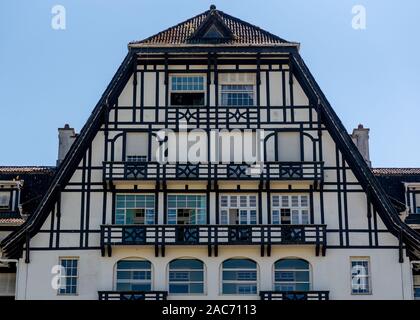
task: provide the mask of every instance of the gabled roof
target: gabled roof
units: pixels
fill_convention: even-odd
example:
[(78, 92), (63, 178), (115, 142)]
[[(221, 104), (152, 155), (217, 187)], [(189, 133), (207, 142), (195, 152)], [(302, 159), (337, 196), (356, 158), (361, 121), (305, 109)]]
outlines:
[[(22, 215), (30, 215), (34, 213), (46, 192), (51, 182), (56, 171), (56, 167), (34, 166), (0, 166), (0, 181), (24, 180), (20, 196), (20, 203), (22, 207)], [(0, 212), (0, 225), (21, 225), (24, 221), (19, 212)]]
[(405, 189), (404, 182), (411, 183), (420, 183), (420, 168), (373, 168), (372, 170), (377, 179), (385, 190), (390, 198), (404, 204), (404, 210), (401, 205), (401, 211), (405, 210), (405, 201), (406, 203), (405, 194)]
[[(291, 69), (312, 103), (316, 104), (319, 114), (331, 136), (364, 189), (368, 193), (375, 208), (389, 231), (400, 240), (408, 245), (411, 253), (420, 256), (420, 235), (401, 221), (396, 210), (348, 134), (346, 129), (334, 111), (301, 57), (296, 46), (292, 48), (277, 47), (290, 55)], [(136, 62), (136, 53), (130, 50), (85, 124), (59, 168), (45, 196), (34, 214), (16, 231), (3, 240), (1, 244), (2, 249), (9, 258), (21, 256), (23, 244), (37, 233), (48, 216), (55, 203), (59, 191), (70, 179), (100, 127), (104, 122), (105, 116), (111, 105), (117, 98), (131, 75)], [(270, 38), (270, 33), (260, 33), (255, 35), (257, 39), (263, 35)], [(179, 35), (177, 39), (182, 39), (186, 39), (186, 35)], [(152, 37), (143, 41), (157, 41)], [(163, 31), (162, 35), (167, 34)], [(277, 41), (281, 42), (280, 37)], [(169, 34), (173, 33), (172, 29)]]
[(418, 176), (419, 181), (420, 183), (420, 168), (373, 168), (372, 170), (375, 175), (378, 176), (388, 176), (392, 175), (401, 176)]
[[(140, 41), (134, 41), (129, 44), (129, 47), (137, 47), (179, 45), (185, 46), (205, 44), (242, 45), (264, 46), (267, 45), (290, 45), (294, 46), (298, 45), (297, 43), (289, 42), (275, 35), (256, 26), (218, 10), (212, 5), (209, 10), (169, 28), (152, 36)], [(219, 32), (222, 37), (209, 37), (207, 31), (214, 31), (215, 28)]]

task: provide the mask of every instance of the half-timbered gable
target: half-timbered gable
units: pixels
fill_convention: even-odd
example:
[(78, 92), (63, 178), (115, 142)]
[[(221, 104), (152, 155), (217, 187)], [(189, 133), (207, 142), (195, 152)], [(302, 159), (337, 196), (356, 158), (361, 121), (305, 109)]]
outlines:
[[(228, 15), (212, 6), (210, 10), (144, 40), (129, 44), (129, 52), (61, 164), (50, 188), (35, 213), (21, 229), (2, 242), (4, 252), (11, 257), (20, 258), (17, 298), (55, 298), (112, 299), (135, 298), (148, 299), (243, 298), (282, 299), (412, 299), (412, 292), (409, 256), (414, 258), (419, 252), (419, 235), (405, 225), (315, 81), (299, 54), (299, 44), (287, 41), (248, 23)], [(59, 265), (67, 272), (64, 287), (48, 289), (54, 265)]]

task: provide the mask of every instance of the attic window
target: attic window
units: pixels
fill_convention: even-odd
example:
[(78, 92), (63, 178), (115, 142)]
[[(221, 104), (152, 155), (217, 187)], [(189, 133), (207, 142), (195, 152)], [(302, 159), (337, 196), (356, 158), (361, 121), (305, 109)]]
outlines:
[(10, 201), (11, 193), (7, 191), (4, 191), (0, 192), (0, 210), (6, 210), (10, 209)]
[(217, 39), (224, 38), (224, 37), (217, 27), (214, 25), (212, 25), (203, 36), (203, 38), (208, 39)]

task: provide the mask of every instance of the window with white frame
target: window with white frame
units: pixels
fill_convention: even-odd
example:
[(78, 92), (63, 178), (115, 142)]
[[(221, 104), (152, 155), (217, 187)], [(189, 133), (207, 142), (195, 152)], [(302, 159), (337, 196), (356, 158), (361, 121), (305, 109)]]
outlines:
[(272, 224), (309, 224), (309, 195), (272, 195), (271, 200)]
[(78, 258), (69, 258), (60, 258), (59, 261), (61, 268), (60, 281), (60, 285), (58, 291), (58, 295), (76, 295), (78, 286), (78, 268), (79, 262)]
[(170, 97), (172, 106), (195, 106), (204, 105), (205, 101), (205, 92), (204, 75), (172, 75), (170, 78)]
[(257, 283), (258, 279), (257, 274), (257, 263), (252, 260), (248, 259), (231, 259), (227, 260), (222, 263), (222, 294), (243, 295), (253, 295), (257, 294)]
[(121, 260), (117, 262), (116, 271), (116, 291), (150, 291), (152, 284), (152, 273), (151, 262), (146, 260), (139, 260), (128, 259), (126, 260)]
[(155, 224), (155, 195), (133, 194), (116, 194), (116, 201), (115, 224)]
[(255, 89), (254, 85), (250, 84), (221, 84), (221, 104), (224, 106), (254, 106), (255, 104), (254, 93)]
[(203, 262), (197, 259), (177, 259), (169, 262), (169, 294), (204, 294), (204, 266)]
[(275, 291), (310, 291), (310, 266), (308, 262), (302, 259), (288, 258), (290, 259), (282, 259), (277, 261), (274, 266), (274, 287)]
[(257, 195), (220, 195), (220, 224), (243, 224), (245, 225), (250, 224), (257, 224)]
[(4, 210), (11, 209), (10, 206), (11, 192), (9, 191), (0, 191), (0, 210)]
[(175, 195), (167, 195), (167, 218), (168, 224), (188, 225), (205, 224), (206, 222), (206, 214), (207, 200), (205, 195), (196, 195), (190, 194), (186, 195), (179, 194)]
[(371, 284), (370, 265), (369, 258), (351, 258), (351, 294), (371, 294)]

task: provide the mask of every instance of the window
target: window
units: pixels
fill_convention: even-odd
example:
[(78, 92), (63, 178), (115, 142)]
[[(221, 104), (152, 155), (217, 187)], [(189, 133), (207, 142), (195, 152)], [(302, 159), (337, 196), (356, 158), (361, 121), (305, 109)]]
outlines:
[(147, 160), (147, 156), (140, 156), (136, 155), (134, 156), (127, 156), (127, 162), (146, 162)]
[(140, 195), (134, 194), (130, 195), (120, 194), (116, 194), (116, 205), (115, 224), (155, 224), (155, 199), (154, 195)]
[(121, 260), (117, 262), (116, 273), (116, 291), (151, 291), (151, 263), (146, 260)]
[(204, 294), (204, 264), (200, 260), (194, 259), (179, 259), (169, 262), (169, 294)]
[(281, 259), (276, 262), (274, 266), (274, 291), (310, 291), (310, 266), (308, 262), (302, 259)]
[(257, 197), (254, 195), (221, 195), (220, 200), (220, 224), (257, 224)]
[(205, 95), (204, 88), (204, 76), (187, 76), (175, 75), (171, 77), (171, 106), (185, 106), (204, 105), (204, 99)]
[(77, 295), (78, 269), (78, 258), (60, 258), (60, 264), (62, 268), (62, 272), (60, 278), (60, 287), (58, 290), (58, 295)]
[(418, 214), (420, 214), (420, 207), (416, 207), (415, 213)]
[(222, 293), (225, 294), (249, 295), (253, 295), (257, 294), (257, 263), (249, 259), (230, 259), (223, 262), (222, 267)]
[(7, 191), (0, 191), (0, 210), (10, 209), (10, 204), (11, 192)]
[(309, 224), (309, 200), (307, 195), (273, 195), (271, 200), (272, 220), (272, 224)]
[(351, 290), (352, 294), (371, 294), (370, 276), (370, 272), (369, 259), (367, 258), (351, 258)]
[(126, 161), (135, 162), (142, 162), (147, 161), (148, 157), (149, 149), (149, 133), (143, 132), (128, 132), (125, 137), (126, 141)]
[(254, 106), (254, 85), (232, 84), (227, 84), (225, 85), (221, 85), (221, 102), (223, 106)]
[(167, 199), (168, 201), (168, 207), (167, 218), (168, 224), (190, 225), (199, 224), (206, 224), (206, 195), (168, 195)]

